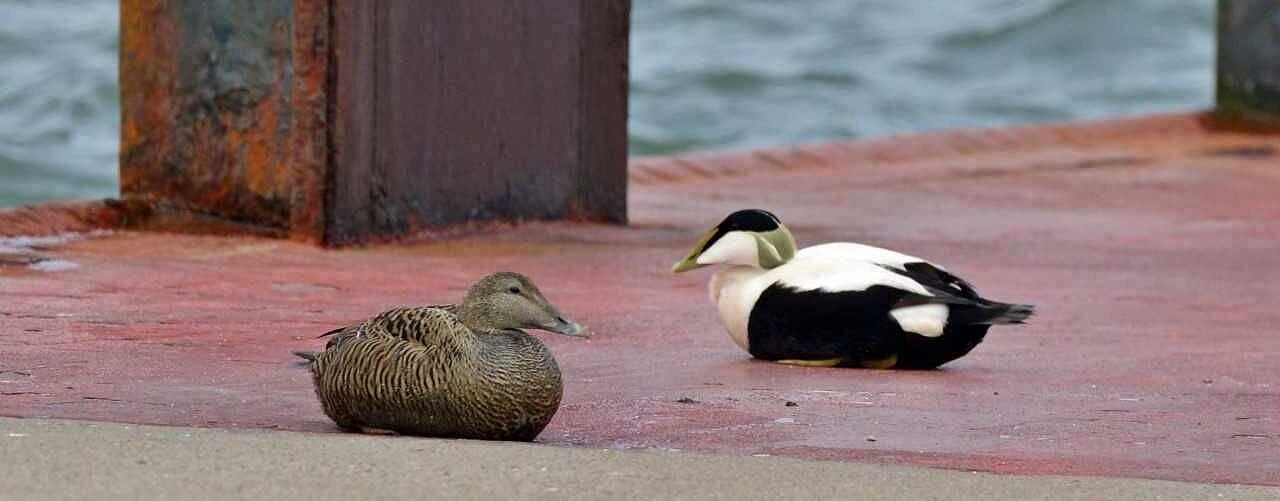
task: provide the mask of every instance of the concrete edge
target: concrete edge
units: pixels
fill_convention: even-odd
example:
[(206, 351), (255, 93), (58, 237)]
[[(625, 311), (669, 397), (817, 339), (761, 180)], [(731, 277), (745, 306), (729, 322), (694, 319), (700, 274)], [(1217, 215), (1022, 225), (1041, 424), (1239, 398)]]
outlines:
[(0, 418), (0, 455), (6, 458), (0, 471), (0, 497), (13, 496), (17, 499), (176, 499), (193, 495), (203, 499), (328, 499), (417, 497), (432, 499), (753, 499), (800, 498), (1001, 500), (1024, 499), (1131, 499), (1194, 500), (1211, 499), (1268, 500), (1280, 497), (1280, 488), (1129, 479), (1007, 475), (934, 469), (801, 460), (792, 458), (719, 456), (667, 451), (619, 451), (529, 444), (275, 431), (186, 428), (59, 420)]

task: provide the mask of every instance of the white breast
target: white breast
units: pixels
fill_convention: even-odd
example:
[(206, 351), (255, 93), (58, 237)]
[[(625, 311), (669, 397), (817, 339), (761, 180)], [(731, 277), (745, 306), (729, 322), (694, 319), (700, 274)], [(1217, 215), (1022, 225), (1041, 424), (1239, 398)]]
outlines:
[(760, 295), (773, 281), (764, 277), (770, 270), (747, 266), (733, 266), (717, 271), (709, 282), (709, 286), (712, 303), (716, 305), (722, 323), (726, 328), (736, 344), (745, 350), (749, 349), (748, 344), (748, 321), (751, 311)]

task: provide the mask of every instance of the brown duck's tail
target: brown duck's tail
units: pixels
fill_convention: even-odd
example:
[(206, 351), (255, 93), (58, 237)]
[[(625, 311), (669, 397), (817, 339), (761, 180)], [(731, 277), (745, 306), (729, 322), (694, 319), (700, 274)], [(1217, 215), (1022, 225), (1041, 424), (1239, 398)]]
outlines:
[(297, 350), (292, 350), (291, 353), (296, 356), (304, 360), (295, 360), (290, 363), (290, 367), (299, 368), (310, 368), (312, 364), (316, 361), (318, 354), (313, 352), (309, 352)]

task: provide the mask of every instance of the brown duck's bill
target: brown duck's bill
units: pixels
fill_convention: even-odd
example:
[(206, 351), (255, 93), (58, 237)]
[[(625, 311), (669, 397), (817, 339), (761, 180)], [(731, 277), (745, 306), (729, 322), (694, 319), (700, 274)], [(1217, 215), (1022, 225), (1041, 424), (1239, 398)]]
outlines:
[(589, 337), (589, 333), (579, 324), (566, 319), (560, 316), (555, 323), (543, 326), (542, 328), (547, 331), (573, 337)]

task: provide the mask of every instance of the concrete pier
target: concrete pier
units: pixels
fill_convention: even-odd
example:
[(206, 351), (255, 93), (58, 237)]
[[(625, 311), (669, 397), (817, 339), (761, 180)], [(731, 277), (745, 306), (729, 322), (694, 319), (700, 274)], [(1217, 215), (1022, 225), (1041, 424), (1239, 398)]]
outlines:
[[(630, 227), (574, 223), (531, 223), (400, 245), (333, 251), (287, 240), (116, 231), (68, 241), (5, 240), (0, 266), (0, 415), (202, 427), (340, 433), (319, 411), (306, 372), (288, 367), (290, 349), (319, 349), (317, 334), (395, 305), (455, 301), (472, 280), (497, 268), (529, 273), (560, 308), (590, 328), (591, 340), (546, 337), (566, 376), (564, 406), (538, 441), (550, 445), (588, 449), (663, 450), (1039, 475), (1079, 475), (1280, 486), (1280, 337), (1273, 335), (1280, 316), (1272, 303), (1280, 294), (1280, 133), (1223, 128), (1208, 114), (1183, 114), (1097, 122), (990, 130), (964, 130), (878, 140), (837, 142), (731, 153), (635, 159), (630, 166)], [(1027, 326), (996, 329), (972, 354), (937, 371), (913, 372), (796, 368), (750, 360), (725, 334), (705, 296), (706, 273), (669, 274), (669, 267), (711, 224), (739, 207), (769, 207), (789, 224), (802, 245), (846, 239), (890, 247), (945, 263), (995, 299), (1036, 303), (1039, 312)], [(50, 207), (48, 233), (112, 226), (109, 206)], [(0, 214), (0, 233), (18, 221), (27, 235), (45, 215), (36, 208)]]

